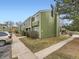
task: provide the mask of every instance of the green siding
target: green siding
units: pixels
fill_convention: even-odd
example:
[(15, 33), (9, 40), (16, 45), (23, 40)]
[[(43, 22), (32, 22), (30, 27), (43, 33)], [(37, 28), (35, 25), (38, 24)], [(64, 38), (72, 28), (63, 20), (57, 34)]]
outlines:
[[(37, 29), (39, 30), (37, 30), (39, 32), (39, 38), (48, 38), (48, 37), (58, 36), (59, 33), (59, 30), (60, 28), (59, 28), (59, 19), (58, 19), (58, 14), (57, 17), (55, 15), (53, 17), (51, 16), (51, 11), (49, 10), (47, 11), (46, 10), (40, 11), (34, 15), (32, 16), (32, 18), (31, 18), (31, 30), (33, 28), (35, 29), (34, 27), (38, 27)], [(29, 26), (28, 24), (25, 25)], [(26, 21), (25, 23), (27, 23)], [(38, 20), (38, 21), (35, 21)], [(23, 26), (26, 27), (26, 26)], [(57, 19), (57, 20), (56, 19)], [(30, 22), (29, 22), (30, 23)], [(38, 24), (38, 25), (37, 24)], [(37, 25), (37, 26), (36, 26)]]
[(44, 38), (54, 36), (54, 21), (52, 17), (51, 16), (51, 12), (50, 11), (48, 12), (41, 12), (41, 37)]

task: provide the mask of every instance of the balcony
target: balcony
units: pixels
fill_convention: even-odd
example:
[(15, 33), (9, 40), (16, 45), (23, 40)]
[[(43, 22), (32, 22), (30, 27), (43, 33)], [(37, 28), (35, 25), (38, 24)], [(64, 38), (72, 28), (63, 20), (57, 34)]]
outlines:
[(39, 26), (39, 21), (33, 21), (32, 24), (33, 27)]

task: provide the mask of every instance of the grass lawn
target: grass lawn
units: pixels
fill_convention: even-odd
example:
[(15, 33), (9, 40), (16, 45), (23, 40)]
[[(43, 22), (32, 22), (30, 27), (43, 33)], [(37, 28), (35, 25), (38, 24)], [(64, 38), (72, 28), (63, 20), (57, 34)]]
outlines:
[(37, 40), (25, 37), (26, 38), (21, 38), (20, 40), (33, 52), (35, 53), (36, 52), (48, 47), (54, 44), (66, 39), (70, 37), (68, 36), (58, 36), (60, 37), (55, 37), (42, 39), (37, 39)]
[(47, 56), (45, 59), (79, 59), (79, 37), (78, 39), (74, 39), (74, 40), (67, 44), (63, 47), (57, 51)]

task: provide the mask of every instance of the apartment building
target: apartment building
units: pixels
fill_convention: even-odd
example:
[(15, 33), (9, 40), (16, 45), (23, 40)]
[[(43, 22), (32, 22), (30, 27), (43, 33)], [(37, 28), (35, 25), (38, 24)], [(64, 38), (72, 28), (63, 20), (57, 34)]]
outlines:
[(32, 28), (32, 22), (31, 24), (32, 20), (32, 17), (28, 17), (23, 23), (21, 26), (21, 30), (24, 31), (28, 30)]
[(54, 17), (51, 17), (51, 10), (41, 10), (39, 11), (35, 14), (27, 19), (23, 24), (24, 24), (24, 27), (26, 30), (30, 30), (37, 31), (39, 35), (39, 38), (46, 38), (54, 36), (56, 34), (60, 34), (58, 33), (59, 31), (59, 23), (58, 25), (59, 21), (57, 21), (57, 27), (56, 25), (57, 29), (57, 33), (55, 33), (55, 29), (54, 28), (55, 24), (54, 21)]

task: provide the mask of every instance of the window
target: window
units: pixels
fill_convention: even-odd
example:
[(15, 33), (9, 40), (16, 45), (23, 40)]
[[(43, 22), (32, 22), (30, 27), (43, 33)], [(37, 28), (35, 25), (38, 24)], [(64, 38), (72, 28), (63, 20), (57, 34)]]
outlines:
[(0, 36), (7, 36), (9, 34), (2, 32), (0, 32)]

